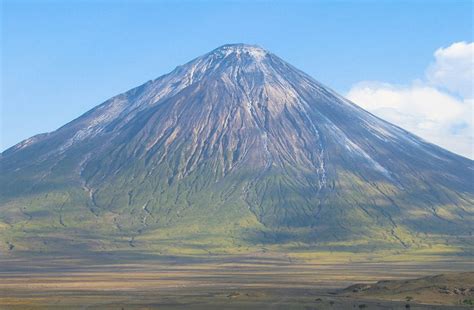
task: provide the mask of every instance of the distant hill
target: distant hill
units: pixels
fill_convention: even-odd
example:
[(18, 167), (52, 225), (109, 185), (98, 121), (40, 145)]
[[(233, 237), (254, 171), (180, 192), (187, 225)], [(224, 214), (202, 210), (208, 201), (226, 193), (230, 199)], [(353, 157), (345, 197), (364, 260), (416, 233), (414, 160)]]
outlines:
[(462, 273), (452, 273), (426, 277), (415, 279), (402, 280), (380, 281), (374, 284), (357, 284), (349, 287), (343, 291), (343, 294), (353, 297), (365, 299), (375, 299), (395, 301), (406, 301), (408, 305), (414, 303), (440, 305), (453, 305), (474, 306), (474, 272), (466, 272)]

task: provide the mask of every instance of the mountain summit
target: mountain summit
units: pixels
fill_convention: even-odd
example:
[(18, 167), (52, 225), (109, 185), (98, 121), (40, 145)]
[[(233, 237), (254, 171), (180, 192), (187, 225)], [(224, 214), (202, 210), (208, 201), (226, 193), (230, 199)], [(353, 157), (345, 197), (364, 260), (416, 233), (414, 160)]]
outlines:
[(231, 43), (218, 48), (156, 79), (110, 99), (54, 132), (34, 136), (5, 151), (1, 156), (0, 227), (4, 250), (22, 250), (93, 251), (119, 249), (148, 250), (163, 253), (225, 252), (244, 251), (273, 247), (277, 249), (359, 249), (420, 247), (448, 240), (456, 245), (470, 246), (474, 216), (473, 161), (446, 151), (370, 114), (271, 53), (257, 46)]

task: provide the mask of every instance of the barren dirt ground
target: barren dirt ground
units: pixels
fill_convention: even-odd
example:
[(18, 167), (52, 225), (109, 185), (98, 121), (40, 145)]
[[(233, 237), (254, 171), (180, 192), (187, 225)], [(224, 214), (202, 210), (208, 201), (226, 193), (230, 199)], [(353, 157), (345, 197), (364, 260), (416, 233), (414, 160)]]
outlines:
[(357, 296), (345, 293), (342, 289), (355, 283), (373, 283), (380, 280), (412, 279), (422, 276), (473, 270), (473, 263), (466, 259), (421, 263), (396, 262), (384, 263), (371, 262), (341, 263), (294, 262), (283, 257), (231, 257), (189, 258), (170, 257), (154, 258), (143, 258), (135, 261), (107, 259), (99, 264), (87, 259), (63, 258), (49, 259), (45, 257), (30, 260), (7, 258), (0, 259), (0, 309), (408, 309), (464, 309), (470, 306), (442, 299), (408, 301), (392, 298), (387, 294), (382, 297), (369, 295)]

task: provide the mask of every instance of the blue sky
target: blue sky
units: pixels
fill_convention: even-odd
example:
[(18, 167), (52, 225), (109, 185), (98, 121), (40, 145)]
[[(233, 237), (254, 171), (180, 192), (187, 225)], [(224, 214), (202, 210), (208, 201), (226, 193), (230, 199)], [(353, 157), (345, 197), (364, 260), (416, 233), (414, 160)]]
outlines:
[[(472, 1), (294, 1), (53, 1), (41, 1), (3, 0), (1, 11), (2, 36), (1, 41), (2, 62), (1, 73), (1, 140), (0, 149), (4, 149), (32, 135), (53, 130), (73, 119), (110, 97), (168, 72), (178, 65), (226, 43), (240, 42), (261, 45), (342, 94), (347, 94), (363, 81), (381, 81), (387, 85), (404, 85), (408, 87), (420, 79), (426, 79), (425, 73), (434, 59), (434, 51), (457, 42), (471, 42), (473, 34)], [(449, 93), (458, 99), (459, 94)]]

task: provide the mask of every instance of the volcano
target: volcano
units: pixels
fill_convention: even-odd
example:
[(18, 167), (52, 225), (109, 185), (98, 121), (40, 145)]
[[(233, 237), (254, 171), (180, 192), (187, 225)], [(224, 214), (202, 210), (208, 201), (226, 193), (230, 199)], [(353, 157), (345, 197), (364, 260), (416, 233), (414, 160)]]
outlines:
[(231, 44), (220, 47), (181, 66), (167, 74), (108, 100), (57, 130), (26, 139), (1, 154), (0, 225), (3, 252), (48, 250), (61, 252), (123, 250), (169, 253), (222, 253), (272, 248), (284, 250), (305, 249), (360, 250), (413, 248), (448, 242), (463, 247), (471, 247), (474, 216), (473, 161), (447, 151), (369, 113), (261, 47), (242, 44)]

